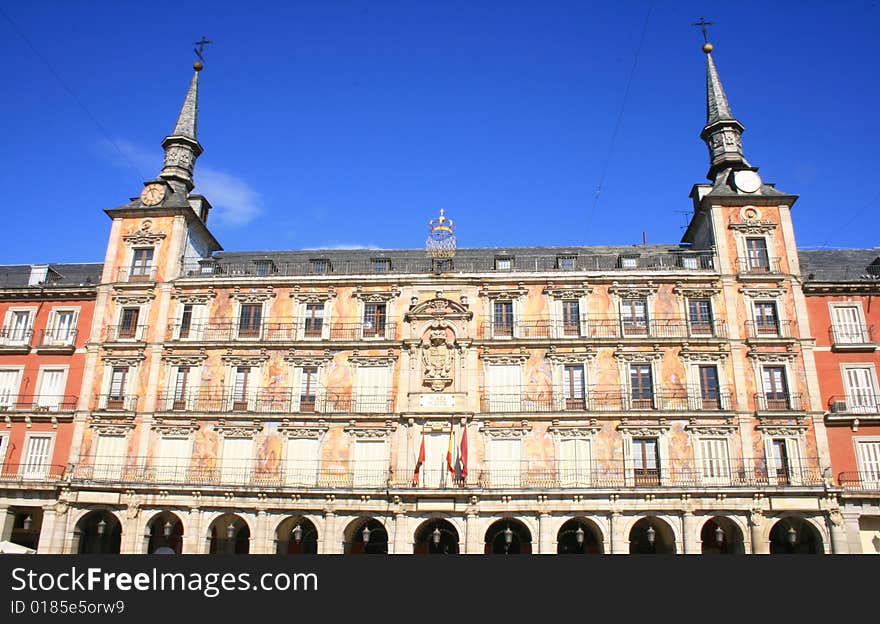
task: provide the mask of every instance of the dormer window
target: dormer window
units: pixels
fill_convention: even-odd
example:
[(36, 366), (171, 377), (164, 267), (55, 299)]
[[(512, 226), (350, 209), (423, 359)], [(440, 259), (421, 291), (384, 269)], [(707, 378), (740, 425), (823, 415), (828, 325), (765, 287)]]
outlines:
[(154, 250), (151, 246), (150, 248), (137, 248), (133, 250), (133, 258), (131, 267), (130, 278), (131, 281), (145, 281), (150, 279), (153, 271), (153, 256)]
[(512, 258), (508, 257), (495, 257), (495, 269), (498, 271), (511, 271), (513, 264)]
[(265, 276), (276, 272), (276, 268), (274, 262), (268, 259), (255, 261), (256, 273), (259, 276)]
[(310, 265), (311, 273), (316, 274), (325, 274), (330, 272), (331, 266), (329, 259), (310, 259)]
[(638, 265), (638, 256), (620, 256), (619, 261), (620, 268), (625, 269), (636, 269)]
[(557, 256), (557, 268), (561, 270), (575, 270), (576, 266), (576, 256), (564, 255), (566, 256)]
[(390, 259), (386, 258), (371, 258), (372, 273), (386, 273), (390, 271), (391, 264)]
[(442, 258), (436, 259), (436, 258), (432, 260), (432, 265), (433, 271), (439, 273), (452, 271), (453, 267), (453, 262), (451, 258)]

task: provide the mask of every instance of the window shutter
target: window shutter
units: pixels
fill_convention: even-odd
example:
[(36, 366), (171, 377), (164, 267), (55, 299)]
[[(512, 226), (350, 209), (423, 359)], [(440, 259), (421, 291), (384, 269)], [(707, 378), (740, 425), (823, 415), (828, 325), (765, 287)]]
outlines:
[(189, 438), (177, 437), (163, 437), (160, 440), (158, 457), (156, 463), (156, 480), (162, 482), (181, 482), (186, 480), (191, 453), (191, 442)]
[(324, 312), (321, 333), (321, 337), (326, 340), (330, 338), (331, 316), (332, 303), (330, 299), (324, 302)]
[(319, 440), (310, 438), (288, 438), (286, 444), (285, 483), (289, 485), (304, 486), (316, 486), (320, 462), (319, 455)]
[[(860, 464), (860, 480), (862, 484), (869, 484), (876, 485), (880, 480), (880, 441), (860, 441), (857, 446), (858, 450), (857, 454)], [(0, 452), (0, 459), (2, 459), (2, 452)]]
[(0, 406), (12, 408), (16, 405), (17, 401), (20, 384), (21, 370), (0, 370)]
[(99, 435), (94, 462), (94, 476), (99, 479), (119, 481), (128, 452), (127, 443), (127, 436), (111, 435)]
[(355, 439), (353, 457), (353, 487), (379, 487), (385, 484), (388, 470), (388, 455), (387, 442), (383, 439)]
[(858, 306), (833, 306), (833, 323), (836, 334), (837, 341), (843, 343), (858, 344), (863, 342), (861, 319)]
[(237, 484), (246, 484), (250, 482), (250, 475), (252, 467), (253, 451), (253, 440), (249, 438), (224, 438), (221, 460), (221, 477), (222, 483)]
[(357, 370), (356, 398), (357, 412), (387, 412), (391, 386), (391, 366), (360, 366)]
[(487, 368), (489, 400), (489, 411), (520, 411), (522, 395), (522, 367), (518, 365), (489, 365)]
[(590, 481), (591, 456), (590, 441), (585, 438), (565, 438), (560, 441), (560, 461), (559, 470), (560, 486), (565, 487), (575, 487), (588, 486)]
[(290, 411), (295, 413), (300, 411), (300, 407), (303, 390), (303, 368), (299, 366), (291, 366), (291, 404)]
[(847, 406), (850, 412), (865, 413), (877, 413), (877, 402), (874, 389), (873, 376), (873, 369), (869, 367), (859, 368), (845, 368), (845, 379), (847, 399)]
[(521, 439), (492, 439), (489, 444), (490, 456), (490, 475), (493, 486), (510, 487), (519, 487), (521, 482), (521, 453), (522, 443)]
[(788, 458), (790, 463), (790, 477), (793, 485), (801, 485), (803, 482), (802, 465), (799, 440), (795, 438), (786, 438), (786, 450), (788, 454)]
[(42, 373), (40, 395), (38, 401), (38, 406), (48, 408), (51, 410), (58, 410), (63, 400), (65, 375), (66, 371), (63, 369), (44, 369)]
[(28, 437), (28, 444), (24, 462), (22, 468), (22, 477), (26, 479), (42, 479), (47, 476), (49, 467), (49, 453), (51, 442), (51, 436), (35, 436)]

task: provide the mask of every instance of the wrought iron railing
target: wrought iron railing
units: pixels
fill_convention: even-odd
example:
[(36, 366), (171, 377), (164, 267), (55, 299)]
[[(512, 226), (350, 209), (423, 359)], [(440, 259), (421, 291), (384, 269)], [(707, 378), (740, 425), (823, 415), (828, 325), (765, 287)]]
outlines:
[(828, 404), (829, 412), (834, 413), (857, 414), (876, 414), (880, 413), (880, 396), (871, 392), (853, 392), (850, 396), (834, 395), (830, 397)]
[(168, 327), (166, 340), (218, 342), (236, 341), (281, 342), (303, 341), (327, 339), (334, 340), (395, 340), (397, 323), (390, 320), (378, 327), (366, 321), (341, 318), (335, 318), (328, 322), (326, 327), (311, 320), (291, 318), (270, 318), (254, 324), (246, 324), (229, 319), (195, 323), (185, 323), (178, 319), (172, 319)]
[(848, 491), (880, 493), (880, 471), (875, 470), (873, 471), (851, 472), (843, 472), (838, 475), (838, 483), (843, 489)]
[(78, 330), (75, 328), (59, 327), (61, 328), (49, 328), (41, 330), (38, 345), (38, 347), (74, 347)]
[(65, 476), (66, 472), (66, 467), (62, 465), (51, 464), (39, 462), (29, 462), (27, 463), (10, 463), (0, 464), (0, 483), (31, 482), (54, 482), (62, 480)]
[(751, 276), (755, 275), (774, 274), (778, 274), (782, 272), (779, 258), (769, 257), (761, 258), (738, 258), (739, 273)]
[(747, 336), (752, 339), (771, 338), (787, 338), (791, 337), (791, 332), (792, 322), (789, 320), (777, 320), (763, 322), (745, 321)]
[(30, 328), (4, 327), (6, 328), (0, 328), (0, 347), (17, 347), (30, 346), (34, 331)]
[(133, 267), (119, 268), (117, 272), (117, 282), (151, 282), (156, 280), (156, 266), (137, 266)]
[(313, 395), (302, 396), (300, 388), (281, 387), (283, 388), (258, 389), (251, 392), (235, 393), (233, 388), (195, 389), (184, 392), (168, 392), (159, 394), (157, 410), (163, 411), (201, 412), (284, 413), (391, 413), (393, 409), (393, 399), (390, 391), (382, 393), (369, 393), (352, 390), (316, 389)]
[(679, 318), (656, 318), (648, 320), (632, 319), (611, 319), (603, 317), (583, 317), (577, 322), (567, 323), (563, 321), (543, 318), (522, 318), (506, 323), (482, 322), (480, 328), (480, 334), (484, 339), (503, 338), (536, 339), (576, 337), (590, 339), (653, 338), (682, 338), (727, 337), (726, 324), (722, 321), (711, 321), (701, 322)]
[(97, 397), (95, 404), (95, 410), (104, 411), (132, 411), (136, 410), (137, 405), (139, 398), (137, 395), (126, 395), (104, 394)]
[(102, 338), (102, 342), (133, 341), (141, 341), (145, 340), (146, 328), (149, 326), (145, 324), (120, 324), (105, 326)]
[(526, 389), (509, 389), (485, 390), (481, 400), (482, 412), (521, 413), (552, 412), (602, 412), (647, 410), (654, 411), (725, 411), (731, 409), (730, 394), (713, 389), (704, 391), (700, 388), (661, 389), (646, 393), (637, 393), (615, 387), (588, 386), (583, 392), (560, 389), (532, 390)]
[(36, 395), (12, 395), (0, 396), (0, 412), (73, 412), (76, 408), (78, 397), (73, 395), (50, 395), (38, 394)]
[(873, 327), (861, 324), (850, 326), (840, 326), (832, 325), (830, 332), (831, 341), (833, 346), (838, 347), (868, 345), (872, 345), (875, 341)]
[(759, 411), (795, 411), (805, 409), (801, 402), (801, 393), (769, 392), (767, 393), (760, 393), (755, 395), (756, 406)]

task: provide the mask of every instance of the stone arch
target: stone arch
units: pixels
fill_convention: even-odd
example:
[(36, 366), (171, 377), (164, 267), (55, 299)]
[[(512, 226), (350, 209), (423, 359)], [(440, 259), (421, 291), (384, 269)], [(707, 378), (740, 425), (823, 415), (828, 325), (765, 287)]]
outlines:
[(123, 522), (116, 511), (106, 508), (97, 508), (83, 511), (76, 522), (73, 533), (74, 538), (73, 551), (78, 554), (119, 554), (121, 549), (121, 541)]
[(721, 514), (707, 516), (701, 526), (699, 536), (702, 554), (745, 554), (744, 537), (745, 533), (742, 528), (741, 524), (737, 522), (735, 518)]
[(248, 554), (250, 550), (251, 533), (249, 524), (242, 516), (234, 513), (219, 513), (209, 524), (207, 529), (208, 553), (213, 554)]
[(632, 524), (629, 533), (630, 554), (675, 554), (677, 541), (674, 527), (666, 520), (656, 515), (648, 515), (639, 518)]
[(512, 517), (503, 517), (493, 522), (486, 531), (484, 539), (484, 553), (489, 554), (532, 554), (532, 532), (523, 520)]
[(276, 554), (318, 554), (319, 532), (317, 526), (310, 518), (303, 514), (295, 514), (285, 518), (279, 522), (274, 532), (276, 548)]
[(427, 519), (420, 523), (413, 535), (413, 554), (459, 554), (461, 538), (458, 529), (448, 519), (438, 516)]
[[(769, 528), (768, 538), (770, 549), (770, 554), (824, 554), (826, 541), (822, 528), (817, 525), (813, 519), (797, 513), (789, 513), (777, 518)], [(793, 535), (789, 532), (793, 530)]]
[(182, 520), (175, 512), (165, 510), (156, 512), (146, 523), (144, 531), (144, 552), (148, 554), (181, 554), (183, 550), (184, 525)]
[(562, 523), (556, 534), (557, 548), (557, 554), (602, 554), (604, 550), (604, 534), (596, 522), (589, 518), (581, 516), (570, 518)]
[(388, 532), (383, 522), (372, 516), (361, 516), (351, 521), (347, 526), (343, 534), (345, 554), (388, 554)]

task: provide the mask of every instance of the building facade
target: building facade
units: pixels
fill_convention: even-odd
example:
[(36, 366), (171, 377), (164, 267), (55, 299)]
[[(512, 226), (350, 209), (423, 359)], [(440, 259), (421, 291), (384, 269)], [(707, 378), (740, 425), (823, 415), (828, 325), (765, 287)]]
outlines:
[(173, 132), (164, 140), (165, 166), (130, 203), (106, 211), (112, 223), (85, 351), (80, 399), (72, 419), (69, 461), (39, 538), (39, 552), (212, 553), (846, 553), (851, 548), (841, 510), (842, 490), (835, 481), (819, 370), (791, 216), (796, 197), (763, 182), (743, 154), (741, 124), (733, 117), (707, 44), (707, 120), (702, 135), (710, 151), (709, 183), (692, 187), (694, 215), (680, 244), (615, 247), (454, 249), (452, 221), (442, 214), (432, 222), (427, 250), (224, 252), (208, 228), (209, 201), (193, 192), (195, 163), (202, 150), (197, 134), (199, 63)]

